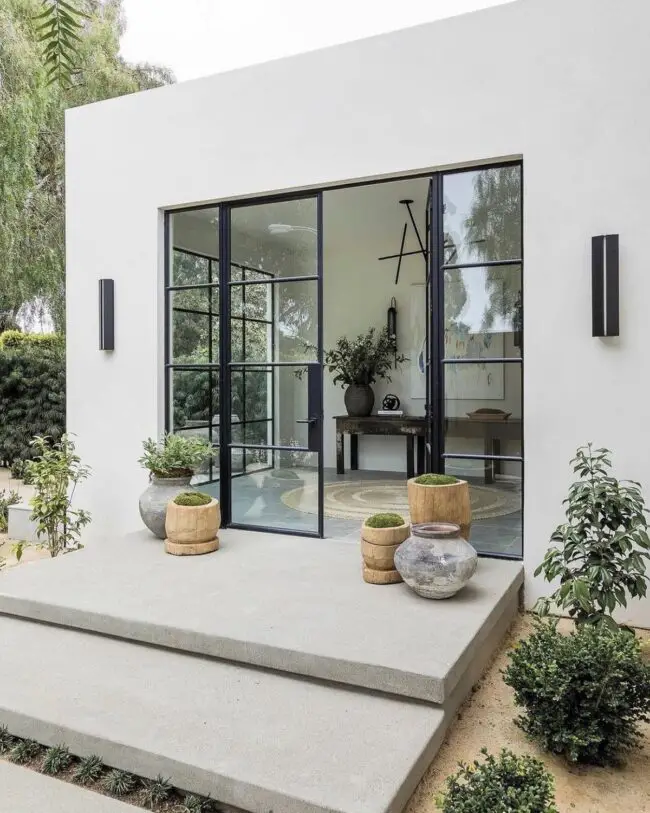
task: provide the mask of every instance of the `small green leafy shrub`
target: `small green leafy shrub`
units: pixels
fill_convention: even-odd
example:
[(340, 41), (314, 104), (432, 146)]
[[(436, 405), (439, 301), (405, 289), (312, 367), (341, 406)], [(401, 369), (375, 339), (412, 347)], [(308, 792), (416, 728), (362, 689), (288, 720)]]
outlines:
[(440, 486), (453, 484), (459, 482), (458, 478), (450, 475), (436, 474), (424, 474), (415, 478), (415, 482), (420, 485), (431, 486)]
[(532, 635), (519, 643), (510, 654), (510, 663), (504, 673), (504, 680), (514, 691), (516, 703), (525, 711), (515, 722), (533, 740), (546, 750), (561, 755), (570, 762), (602, 765), (619, 764), (625, 753), (639, 744), (642, 736), (638, 723), (650, 720), (650, 666), (642, 661), (640, 643), (627, 631), (590, 625), (581, 625), (570, 635), (561, 635), (553, 621), (539, 621)]
[(0, 728), (0, 754), (4, 754), (10, 751), (13, 747), (15, 743), (15, 739), (9, 732), (6, 726), (2, 725)]
[(193, 794), (186, 794), (180, 807), (180, 813), (210, 813), (215, 810), (214, 804), (210, 798), (206, 797), (200, 797)]
[(14, 490), (9, 491), (8, 494), (4, 489), (0, 491), (0, 532), (6, 532), (8, 525), (8, 510), (10, 506), (19, 503), (21, 499), (18, 493)]
[(546, 615), (554, 604), (579, 623), (605, 624), (611, 628), (617, 627), (611, 615), (619, 607), (626, 607), (628, 594), (632, 598), (645, 597), (647, 589), (646, 563), (650, 558), (650, 540), (647, 530), (646, 510), (639, 483), (629, 481), (618, 481), (610, 475), (611, 462), (609, 450), (603, 449), (593, 450), (591, 444), (578, 449), (572, 464), (580, 479), (571, 486), (565, 502), (567, 522), (556, 529), (550, 540), (558, 544), (549, 549), (534, 575), (543, 574), (547, 582), (559, 578), (560, 584), (550, 597), (539, 600), (536, 608), (540, 615)]
[(185, 437), (168, 433), (159, 442), (149, 438), (143, 442), (143, 455), (139, 458), (138, 462), (155, 476), (161, 478), (169, 478), (191, 476), (196, 469), (214, 456), (213, 448), (207, 440), (194, 436)]
[(112, 769), (103, 778), (101, 784), (103, 789), (115, 796), (123, 796), (133, 791), (136, 786), (136, 779), (134, 775), (126, 771), (116, 769)]
[(374, 528), (391, 528), (403, 526), (405, 522), (404, 518), (400, 515), (395, 513), (378, 513), (366, 519), (365, 524), (367, 527)]
[(101, 777), (103, 773), (104, 767), (103, 763), (100, 757), (96, 755), (91, 755), (80, 760), (73, 773), (73, 779), (80, 784), (85, 785), (97, 782)]
[(174, 503), (180, 506), (201, 506), (209, 504), (212, 500), (212, 497), (208, 494), (202, 492), (198, 492), (184, 492), (178, 495), (173, 499)]
[(17, 764), (23, 764), (39, 756), (42, 749), (41, 745), (37, 742), (31, 739), (17, 739), (9, 752), (9, 760)]
[(57, 774), (66, 769), (71, 765), (73, 758), (67, 746), (62, 745), (59, 745), (48, 748), (43, 759), (41, 769), (43, 773), (53, 775)]
[(540, 761), (528, 756), (518, 756), (504, 748), (496, 758), (484, 748), (481, 752), (486, 758), (482, 763), (476, 760), (470, 765), (461, 763), (459, 772), (447, 778), (447, 789), (437, 800), (438, 807), (445, 813), (558, 813), (554, 800), (554, 783), (551, 775)]
[(144, 807), (153, 810), (168, 798), (172, 792), (173, 787), (169, 781), (164, 779), (160, 774), (154, 779), (142, 779), (142, 789), (140, 793), (140, 798)]
[(63, 337), (55, 334), (47, 335), (24, 334), (17, 331), (7, 331), (0, 335), (0, 438), (0, 460), (10, 466), (16, 461), (31, 459), (34, 455), (29, 443), (35, 435), (49, 436), (57, 441), (65, 431), (65, 342)]

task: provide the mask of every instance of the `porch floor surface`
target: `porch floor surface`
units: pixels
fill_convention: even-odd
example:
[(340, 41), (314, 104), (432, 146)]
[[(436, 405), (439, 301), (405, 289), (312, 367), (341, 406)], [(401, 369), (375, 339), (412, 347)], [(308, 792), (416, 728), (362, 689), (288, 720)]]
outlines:
[(455, 712), (485, 668), (516, 613), (523, 570), (519, 563), (482, 558), (472, 583), (455, 598), (438, 603), (417, 597), (405, 585), (373, 586), (361, 581), (359, 544), (230, 530), (221, 533), (221, 550), (203, 557), (174, 557), (163, 554), (162, 543), (144, 532), (96, 545), (79, 552), (14, 568), (0, 578), (0, 639), (3, 643), (3, 683), (0, 693), (0, 719), (15, 735), (32, 737), (48, 745), (64, 742), (77, 754), (98, 753), (107, 764), (150, 777), (162, 774), (178, 787), (254, 813), (400, 813), (440, 745)]

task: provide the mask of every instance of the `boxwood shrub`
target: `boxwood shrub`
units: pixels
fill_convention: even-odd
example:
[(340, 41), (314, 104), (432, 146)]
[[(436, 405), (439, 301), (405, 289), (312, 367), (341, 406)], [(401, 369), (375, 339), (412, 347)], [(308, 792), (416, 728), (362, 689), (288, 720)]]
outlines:
[(580, 625), (570, 636), (558, 632), (556, 621), (537, 622), (535, 631), (530, 637), (519, 642), (510, 655), (510, 663), (504, 673), (505, 682), (514, 689), (516, 702), (525, 712), (515, 721), (528, 736), (546, 750), (562, 756), (572, 763), (618, 764), (629, 750), (639, 745), (642, 735), (638, 723), (650, 720), (650, 665), (643, 661), (639, 642), (629, 631), (618, 629), (613, 631), (589, 625)]
[(17, 331), (6, 331), (0, 335), (0, 448), (0, 463), (10, 466), (17, 461), (29, 459), (34, 455), (29, 443), (35, 435), (48, 436), (57, 442), (65, 430), (65, 338), (56, 334), (42, 335), (21, 333)]

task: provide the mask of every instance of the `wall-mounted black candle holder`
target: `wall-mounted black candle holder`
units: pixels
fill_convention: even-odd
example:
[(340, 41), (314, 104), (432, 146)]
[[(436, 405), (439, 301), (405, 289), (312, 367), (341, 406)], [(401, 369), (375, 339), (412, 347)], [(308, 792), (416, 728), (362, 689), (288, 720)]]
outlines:
[(592, 236), (592, 336), (597, 337), (619, 336), (619, 234)]
[(110, 351), (114, 350), (114, 279), (99, 279), (99, 349), (105, 351)]

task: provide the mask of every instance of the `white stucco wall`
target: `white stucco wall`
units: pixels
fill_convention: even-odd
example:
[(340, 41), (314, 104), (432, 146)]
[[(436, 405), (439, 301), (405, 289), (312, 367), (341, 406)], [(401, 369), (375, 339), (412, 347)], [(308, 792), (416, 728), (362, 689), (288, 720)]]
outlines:
[[(553, 527), (562, 517), (561, 503), (571, 478), (567, 462), (577, 445), (590, 440), (613, 449), (616, 472), (650, 487), (649, 426), (646, 418), (648, 305), (650, 294), (647, 254), (650, 122), (650, 57), (647, 46), (650, 8), (644, 1), (595, 0), (522, 0), (508, 5), (314, 53), (69, 111), (67, 118), (68, 425), (78, 436), (79, 453), (95, 470), (79, 497), (93, 514), (92, 534), (106, 537), (138, 526), (137, 498), (147, 479), (136, 463), (142, 438), (162, 430), (162, 208), (523, 155), (524, 159), (525, 333), (525, 556), (528, 603), (541, 591), (532, 578)], [(591, 337), (590, 290), (590, 237), (613, 231), (621, 234), (621, 338), (602, 341)], [(116, 351), (108, 355), (97, 350), (97, 278), (112, 277), (116, 283)], [(650, 602), (633, 604), (625, 618), (650, 627)]]

